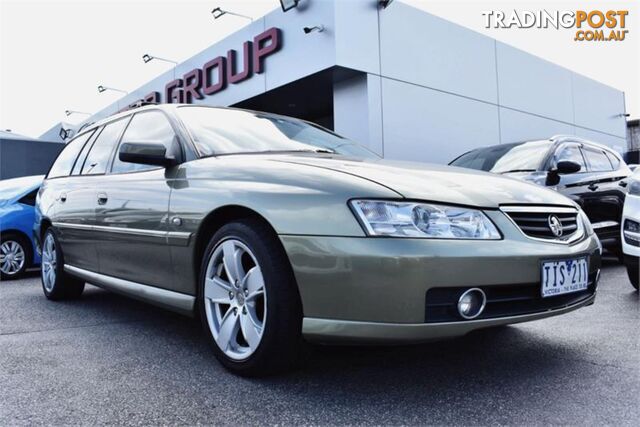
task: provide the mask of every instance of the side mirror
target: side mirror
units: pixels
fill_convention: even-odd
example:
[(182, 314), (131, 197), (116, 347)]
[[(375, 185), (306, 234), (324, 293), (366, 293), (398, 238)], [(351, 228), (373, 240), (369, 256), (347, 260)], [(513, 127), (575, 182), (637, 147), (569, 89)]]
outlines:
[(579, 163), (573, 161), (567, 160), (562, 160), (564, 161), (559, 161), (557, 164), (557, 170), (559, 174), (569, 174), (576, 173), (580, 171), (582, 167)]
[(579, 172), (583, 168), (580, 164), (576, 162), (568, 160), (558, 161), (557, 167), (551, 169), (547, 172), (547, 176), (546, 180), (545, 185), (550, 186), (554, 186), (560, 184), (560, 175), (567, 174), (571, 174)]
[(160, 143), (145, 142), (143, 143), (122, 143), (119, 150), (119, 157), (120, 161), (125, 162), (160, 166), (165, 167), (170, 167), (179, 163), (174, 156), (167, 155), (165, 145)]

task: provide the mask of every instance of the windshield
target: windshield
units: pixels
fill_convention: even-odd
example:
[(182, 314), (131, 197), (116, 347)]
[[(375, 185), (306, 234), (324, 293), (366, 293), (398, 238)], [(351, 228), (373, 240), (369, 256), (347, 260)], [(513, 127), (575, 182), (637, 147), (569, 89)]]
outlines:
[(10, 200), (20, 195), (36, 188), (43, 180), (43, 176), (29, 176), (3, 180), (0, 180), (0, 201)]
[(378, 156), (363, 146), (340, 136), (317, 125), (300, 120), (271, 114), (230, 109), (185, 106), (178, 109), (180, 116), (190, 131), (199, 153), (203, 156), (249, 153), (288, 152), (315, 152), (332, 153), (363, 158), (378, 158)]
[(519, 143), (504, 144), (475, 150), (465, 154), (453, 161), (450, 165), (498, 173), (517, 172), (534, 171), (539, 169), (549, 149), (553, 143), (547, 140), (542, 141), (538, 141)]

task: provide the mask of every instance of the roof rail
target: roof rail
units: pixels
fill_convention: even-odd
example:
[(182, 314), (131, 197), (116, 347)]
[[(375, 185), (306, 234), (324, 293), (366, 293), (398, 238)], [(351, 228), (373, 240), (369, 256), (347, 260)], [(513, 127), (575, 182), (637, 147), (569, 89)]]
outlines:
[(84, 129), (88, 127), (89, 127), (95, 123), (96, 122), (88, 122), (84, 124), (77, 130), (77, 133), (79, 133)]
[(153, 105), (158, 105), (158, 103), (156, 102), (143, 100), (139, 100), (129, 105), (128, 108), (131, 109), (139, 108), (144, 106)]

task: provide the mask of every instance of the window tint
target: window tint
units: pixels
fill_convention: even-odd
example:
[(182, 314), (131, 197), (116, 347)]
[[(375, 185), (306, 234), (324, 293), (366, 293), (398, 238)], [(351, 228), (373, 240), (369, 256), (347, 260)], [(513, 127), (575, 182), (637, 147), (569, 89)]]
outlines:
[(36, 188), (36, 189), (30, 192), (24, 196), (19, 200), (19, 204), (20, 203), (31, 206), (35, 206), (36, 197), (39, 190), (39, 188)]
[[(121, 144), (127, 142), (134, 143), (142, 143), (146, 142), (153, 143), (161, 143), (166, 147), (167, 153), (171, 153), (173, 145), (175, 141), (175, 134), (166, 116), (162, 113), (158, 111), (149, 111), (134, 115), (122, 138)], [(138, 164), (120, 161), (118, 154), (116, 153), (112, 169), (112, 173), (120, 173), (153, 169), (157, 168), (157, 166), (151, 165)]]
[(127, 122), (127, 117), (108, 124), (104, 128), (94, 143), (84, 163), (82, 170), (82, 175), (104, 174), (114, 148), (123, 129)]
[(90, 138), (84, 146), (79, 154), (71, 172), (71, 175), (79, 175), (86, 159), (88, 153), (92, 146), (94, 142), (96, 137), (101, 133), (102, 127), (90, 133)]
[(70, 141), (62, 151), (56, 160), (48, 173), (47, 178), (53, 178), (57, 177), (68, 176), (80, 151), (92, 133), (88, 132)]
[(581, 172), (585, 172), (587, 168), (582, 154), (579, 146), (575, 144), (564, 144), (557, 150), (554, 158), (556, 167), (558, 162), (563, 161), (571, 161), (577, 163), (581, 165)]
[(602, 171), (612, 171), (613, 168), (606, 155), (603, 151), (584, 147), (583, 151), (586, 157), (590, 167), (590, 170), (595, 172)]

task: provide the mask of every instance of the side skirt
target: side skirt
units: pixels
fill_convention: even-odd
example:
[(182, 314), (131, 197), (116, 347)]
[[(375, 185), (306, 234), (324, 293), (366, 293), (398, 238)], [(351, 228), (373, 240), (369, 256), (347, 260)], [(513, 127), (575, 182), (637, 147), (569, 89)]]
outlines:
[(126, 296), (183, 314), (194, 317), (195, 297), (193, 296), (163, 289), (156, 287), (116, 278), (93, 272), (69, 265), (64, 264), (64, 268), (65, 272), (84, 280), (94, 285), (119, 294)]

